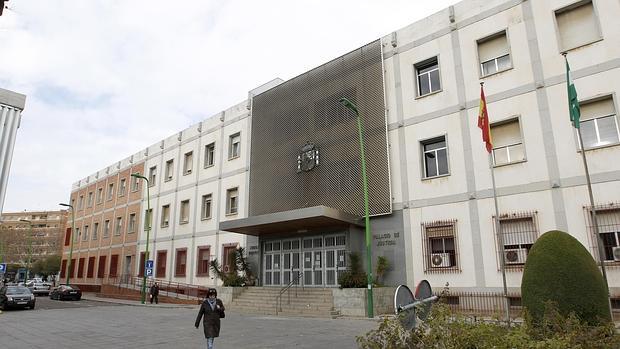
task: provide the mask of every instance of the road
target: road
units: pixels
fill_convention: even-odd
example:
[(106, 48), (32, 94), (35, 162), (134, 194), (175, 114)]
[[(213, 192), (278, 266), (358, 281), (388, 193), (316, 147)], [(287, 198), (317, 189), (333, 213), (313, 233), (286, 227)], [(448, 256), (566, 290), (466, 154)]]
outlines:
[[(90, 300), (72, 301), (57, 301), (38, 296), (36, 308), (32, 310), (9, 310), (0, 314), (0, 347), (8, 349), (41, 348), (202, 348), (207, 346), (202, 329), (194, 329), (194, 322), (199, 306), (137, 305), (116, 304)], [(222, 322), (222, 330), (215, 343), (217, 349), (248, 348), (356, 348), (355, 337), (377, 327), (378, 322), (364, 319), (327, 319), (247, 315), (228, 311)]]

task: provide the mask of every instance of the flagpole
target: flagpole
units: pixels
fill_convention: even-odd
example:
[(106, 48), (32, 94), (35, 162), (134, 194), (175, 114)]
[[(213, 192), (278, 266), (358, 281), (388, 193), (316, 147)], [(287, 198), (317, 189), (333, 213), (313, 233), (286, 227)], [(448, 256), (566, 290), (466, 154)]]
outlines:
[[(495, 210), (495, 226), (498, 236), (498, 242), (499, 246), (498, 248), (500, 255), (500, 266), (502, 275), (503, 289), (504, 299), (505, 303), (506, 319), (509, 327), (510, 325), (510, 309), (507, 288), (506, 274), (505, 270), (504, 241), (503, 235), (501, 227), (500, 220), (496, 190), (496, 185), (495, 181), (493, 159), (492, 152), (488, 152), (489, 166), (491, 170), (493, 193), (494, 204)], [(484, 82), (480, 82), (481, 90), (482, 90)], [(486, 100), (484, 103), (486, 108)], [(488, 119), (488, 113), (487, 116)]]

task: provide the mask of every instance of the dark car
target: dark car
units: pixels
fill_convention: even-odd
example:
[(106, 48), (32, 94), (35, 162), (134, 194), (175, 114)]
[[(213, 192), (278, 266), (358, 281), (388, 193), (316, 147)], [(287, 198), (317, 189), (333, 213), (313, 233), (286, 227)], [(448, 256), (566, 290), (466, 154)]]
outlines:
[(4, 310), (8, 308), (24, 308), (28, 307), (34, 310), (36, 301), (35, 297), (31, 291), (27, 287), (21, 286), (5, 286), (0, 289), (0, 308)]
[(65, 300), (69, 299), (70, 300), (80, 300), (82, 295), (81, 290), (77, 286), (71, 285), (60, 285), (51, 291), (49, 295), (50, 299)]

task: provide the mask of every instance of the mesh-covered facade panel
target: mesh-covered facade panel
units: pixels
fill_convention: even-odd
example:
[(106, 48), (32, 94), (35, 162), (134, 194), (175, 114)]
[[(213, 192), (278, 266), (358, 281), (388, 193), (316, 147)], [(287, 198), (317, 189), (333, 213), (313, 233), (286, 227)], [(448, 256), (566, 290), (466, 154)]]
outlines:
[[(353, 214), (363, 216), (364, 212), (358, 128), (355, 114), (340, 103), (339, 98), (346, 97), (357, 105), (363, 123), (368, 184), (371, 215), (391, 213), (391, 201), (383, 84), (381, 46), (377, 40), (254, 97), (252, 107), (251, 161), (250, 176), (249, 215), (253, 216), (321, 205), (338, 209)], [(319, 165), (310, 170), (299, 170), (298, 157), (307, 143), (314, 144)]]

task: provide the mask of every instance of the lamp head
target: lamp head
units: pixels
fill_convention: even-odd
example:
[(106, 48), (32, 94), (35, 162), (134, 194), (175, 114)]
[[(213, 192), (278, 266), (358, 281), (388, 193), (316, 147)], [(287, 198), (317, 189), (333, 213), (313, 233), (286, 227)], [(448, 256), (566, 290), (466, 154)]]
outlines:
[(346, 98), (342, 98), (338, 101), (343, 104), (345, 107), (350, 109), (356, 113), (356, 115), (359, 115), (359, 113), (356, 105)]

